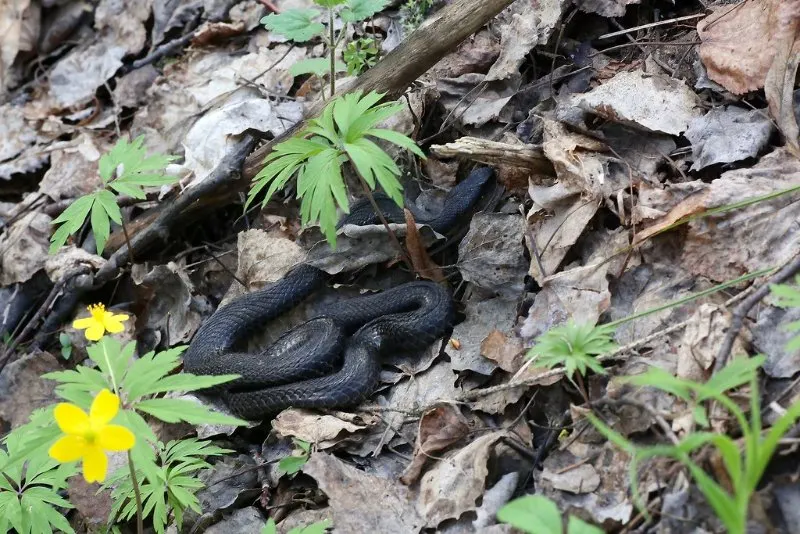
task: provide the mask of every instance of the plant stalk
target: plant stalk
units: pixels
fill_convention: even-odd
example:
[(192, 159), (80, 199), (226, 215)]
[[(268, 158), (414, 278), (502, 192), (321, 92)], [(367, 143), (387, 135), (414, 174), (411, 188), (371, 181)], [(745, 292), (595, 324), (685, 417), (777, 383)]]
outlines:
[(335, 92), (335, 50), (336, 46), (334, 26), (334, 17), (332, 8), (328, 8), (329, 20), (329, 44), (330, 66), (330, 94), (332, 99)]
[(374, 211), (383, 225), (400, 254), (401, 258), (411, 272), (418, 274), (414, 268), (413, 263), (394, 232), (389, 225), (387, 220), (377, 204), (369, 186), (358, 170), (353, 166), (355, 172), (358, 177), (362, 187)]
[(143, 526), (143, 510), (140, 491), (135, 471), (134, 465), (130, 451), (127, 452), (128, 460), (128, 464), (134, 492), (136, 505), (137, 523), (137, 534), (143, 534), (144, 531)]
[(130, 239), (125, 222), (123, 216), (121, 224), (124, 236), (126, 242), (127, 250), (131, 267), (133, 267), (134, 263), (134, 258), (131, 244)]

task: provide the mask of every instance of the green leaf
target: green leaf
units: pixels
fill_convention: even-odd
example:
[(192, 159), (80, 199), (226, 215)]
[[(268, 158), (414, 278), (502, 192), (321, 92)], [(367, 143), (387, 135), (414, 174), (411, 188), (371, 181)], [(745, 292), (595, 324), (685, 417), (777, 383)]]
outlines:
[(570, 319), (567, 323), (549, 330), (537, 338), (535, 346), (528, 353), (529, 358), (536, 357), (539, 365), (552, 368), (558, 365), (563, 365), (567, 376), (571, 379), (576, 370), (582, 375), (589, 369), (599, 374), (606, 374), (605, 368), (596, 360), (596, 356), (614, 351), (617, 347), (611, 338), (612, 330), (604, 326), (594, 326), (586, 323), (578, 324)]
[(261, 530), (261, 534), (277, 534), (277, 529), (275, 521), (273, 518), (269, 518), (267, 522)]
[(388, 5), (388, 0), (347, 0), (347, 6), (341, 11), (340, 16), (344, 22), (356, 22), (364, 20), (383, 10)]
[(142, 411), (168, 423), (186, 422), (192, 424), (225, 424), (239, 426), (247, 425), (247, 422), (240, 419), (215, 412), (195, 402), (183, 399), (154, 398), (141, 401), (135, 405), (136, 410)]
[(102, 204), (98, 201), (95, 201), (92, 206), (91, 215), (91, 225), (94, 233), (98, 255), (102, 255), (105, 244), (110, 234), (110, 220), (104, 209)]
[(365, 132), (365, 134), (383, 139), (408, 150), (423, 159), (426, 159), (426, 156), (414, 141), (408, 137), (392, 130), (382, 129), (370, 129)]
[(562, 534), (562, 522), (561, 515), (555, 503), (546, 497), (535, 495), (529, 495), (514, 500), (508, 503), (497, 512), (497, 518), (501, 521), (530, 534)]
[(317, 10), (311, 9), (289, 9), (279, 14), (271, 14), (261, 19), (261, 23), (268, 29), (282, 35), (291, 40), (298, 42), (305, 42), (322, 33), (325, 29), (324, 25), (313, 20), (320, 14)]
[[(295, 62), (289, 69), (290, 74), (295, 77), (307, 74), (314, 74), (320, 77), (330, 73), (330, 58), (309, 58)], [(335, 72), (342, 72), (347, 70), (347, 66), (340, 61), (334, 61)]]
[(65, 243), (68, 236), (78, 231), (84, 223), (91, 210), (95, 200), (95, 195), (91, 194), (76, 199), (59, 217), (52, 221), (52, 226), (61, 225), (54, 233), (51, 239), (51, 245), (49, 253), (53, 254)]
[(568, 521), (567, 534), (605, 534), (604, 530), (590, 524), (575, 516), (570, 516)]
[(299, 472), (308, 460), (308, 456), (288, 456), (280, 460), (278, 467), (280, 471), (286, 474), (291, 475)]

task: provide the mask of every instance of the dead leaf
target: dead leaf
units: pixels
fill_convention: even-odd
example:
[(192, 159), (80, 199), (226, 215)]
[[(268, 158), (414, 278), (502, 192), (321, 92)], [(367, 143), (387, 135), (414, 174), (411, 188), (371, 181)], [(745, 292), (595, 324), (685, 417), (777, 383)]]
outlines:
[(794, 155), (800, 158), (800, 129), (795, 115), (794, 104), (794, 92), (795, 82), (800, 61), (800, 1), (788, 1), (778, 13), (778, 38), (775, 43), (776, 53), (765, 79), (765, 92), (770, 111), (777, 123)]
[(369, 475), (345, 463), (333, 455), (321, 452), (314, 452), (301, 471), (316, 480), (321, 490), (327, 495), (334, 527), (340, 532), (370, 532), (406, 534), (412, 532), (417, 532), (424, 526), (425, 522), (410, 497), (409, 490), (399, 483), (376, 476)]
[(541, 475), (542, 479), (550, 483), (554, 489), (565, 491), (576, 494), (589, 493), (593, 492), (600, 486), (600, 478), (595, 468), (588, 464), (583, 464), (573, 468), (556, 472), (545, 469)]
[(487, 74), (485, 80), (489, 81), (500, 80), (518, 75), (519, 67), (532, 49), (539, 44), (546, 43), (562, 16), (566, 0), (541, 0), (537, 2), (514, 2), (496, 18), (497, 27), (495, 31), (499, 31), (501, 38), (500, 55)]
[(445, 405), (426, 411), (420, 419), (414, 453), (411, 463), (407, 467), (400, 479), (403, 484), (412, 485), (420, 476), (423, 468), (430, 455), (439, 455), (438, 453), (467, 436), (470, 430), (468, 423), (457, 407)]
[(12, 429), (22, 425), (27, 422), (30, 415), (35, 409), (44, 408), (57, 400), (54, 381), (41, 378), (43, 374), (63, 370), (56, 358), (48, 352), (37, 351), (23, 356), (7, 365), (0, 376), (0, 419), (8, 423)]
[[(710, 79), (737, 95), (763, 88), (768, 73), (779, 51), (796, 38), (797, 27), (794, 21), (800, 14), (800, 0), (747, 0), (735, 5), (722, 7), (698, 23), (697, 31), (702, 43), (699, 48), (698, 53), (706, 68)], [(794, 41), (794, 54), (800, 52), (800, 41)]]
[(329, 448), (348, 438), (348, 435), (364, 430), (378, 423), (377, 418), (361, 415), (358, 423), (342, 419), (333, 415), (323, 415), (308, 410), (298, 409), (288, 409), (283, 411), (273, 420), (272, 425), (274, 431), (283, 436), (292, 436), (307, 442), (316, 444), (317, 448), (322, 449)]
[(49, 242), (51, 230), (51, 217), (43, 213), (30, 211), (15, 222), (0, 237), (0, 285), (7, 285), (27, 281), (38, 271), (43, 268), (48, 258)]
[(679, 135), (685, 131), (693, 119), (701, 115), (699, 98), (683, 81), (661, 75), (648, 74), (643, 71), (620, 72), (602, 85), (585, 94), (579, 94), (572, 97), (573, 104), (611, 121), (624, 124), (651, 132), (661, 132), (673, 135)]
[(496, 364), (484, 356), (482, 344), (491, 332), (496, 331), (507, 333), (509, 337), (513, 335), (513, 328), (516, 317), (516, 307), (514, 301), (497, 298), (482, 300), (472, 298), (466, 302), (466, 320), (455, 326), (453, 336), (461, 342), (459, 350), (449, 352), (452, 364), (454, 370), (461, 371), (467, 370), (485, 375), (491, 375), (496, 368)]
[(522, 355), (524, 351), (521, 341), (515, 337), (512, 338), (500, 331), (495, 329), (490, 332), (481, 344), (481, 354), (487, 358), (497, 363), (498, 366), (505, 371), (511, 373), (518, 371), (522, 364)]
[[(678, 350), (677, 368), (676, 377), (705, 383), (708, 377), (726, 330), (730, 324), (730, 315), (722, 312), (718, 307), (706, 303), (697, 308), (685, 329)], [(740, 341), (732, 352), (736, 354), (744, 351), (744, 347)]]
[(774, 131), (773, 123), (769, 119), (764, 110), (746, 110), (740, 107), (728, 106), (713, 109), (703, 116), (693, 120), (684, 135), (692, 144), (692, 156), (694, 160), (691, 170), (699, 170), (716, 163), (730, 163), (757, 156), (768, 144), (770, 138)]
[(446, 457), (424, 475), (420, 483), (418, 503), (429, 528), (435, 528), (443, 521), (460, 517), (463, 513), (475, 510), (478, 506), (476, 501), (483, 494), (488, 473), (488, 460), (497, 442), (506, 435), (504, 430), (483, 435), (462, 449)]
[(426, 248), (423, 244), (415, 223), (414, 218), (410, 210), (404, 209), (405, 220), (407, 229), (405, 244), (414, 270), (420, 277), (437, 282), (445, 280), (444, 275), (440, 268), (430, 257), (427, 252)]
[(523, 255), (522, 243), (525, 223), (521, 214), (478, 213), (472, 217), (469, 231), (459, 245), (459, 259), (457, 265), (464, 279), (487, 291), (507, 299), (515, 299), (521, 294), (528, 265)]

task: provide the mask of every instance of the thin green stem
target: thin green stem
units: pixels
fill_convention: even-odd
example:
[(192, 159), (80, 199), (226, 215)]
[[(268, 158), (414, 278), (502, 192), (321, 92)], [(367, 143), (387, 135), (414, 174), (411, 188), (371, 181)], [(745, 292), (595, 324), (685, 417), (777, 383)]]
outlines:
[(622, 324), (639, 319), (643, 317), (682, 305), (692, 301), (720, 291), (736, 285), (742, 282), (763, 276), (775, 270), (774, 266), (744, 275), (730, 281), (715, 286), (706, 290), (698, 292), (654, 308), (635, 314), (604, 324), (604, 326), (612, 327), (616, 327)]
[(330, 77), (331, 99), (335, 93), (335, 50), (337, 44), (335, 38), (333, 8), (328, 8), (329, 20), (329, 45), (330, 67)]
[(141, 496), (130, 449), (127, 454), (130, 474), (135, 497), (137, 518), (137, 534), (143, 534), (144, 530), (143, 525), (143, 510)]

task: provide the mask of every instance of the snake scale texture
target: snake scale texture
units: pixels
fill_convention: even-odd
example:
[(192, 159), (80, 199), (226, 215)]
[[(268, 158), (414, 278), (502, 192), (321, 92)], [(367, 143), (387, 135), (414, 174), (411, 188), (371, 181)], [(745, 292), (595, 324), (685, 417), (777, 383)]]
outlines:
[[(239, 374), (240, 379), (207, 391), (220, 395), (234, 415), (254, 421), (274, 415), (286, 408), (338, 408), (356, 405), (372, 394), (379, 381), (382, 354), (393, 350), (420, 351), (447, 333), (452, 327), (454, 316), (453, 302), (448, 290), (437, 284), (423, 281), (407, 283), (379, 293), (344, 300), (327, 307), (309, 321), (287, 332), (265, 350), (255, 353), (236, 351), (239, 346), (268, 322), (291, 310), (327, 282), (331, 275), (309, 264), (300, 264), (276, 282), (262, 289), (240, 297), (216, 311), (199, 329), (184, 356), (184, 370), (197, 375)], [(447, 233), (476, 203), (494, 174), (491, 168), (481, 168), (474, 171), (447, 194), (441, 213), (434, 217), (416, 216), (418, 222), (427, 224), (440, 233)], [(377, 224), (377, 218), (368, 202), (360, 201), (352, 206), (351, 212), (339, 224)], [(390, 221), (404, 222), (402, 211), (390, 202), (381, 202), (384, 213)]]

